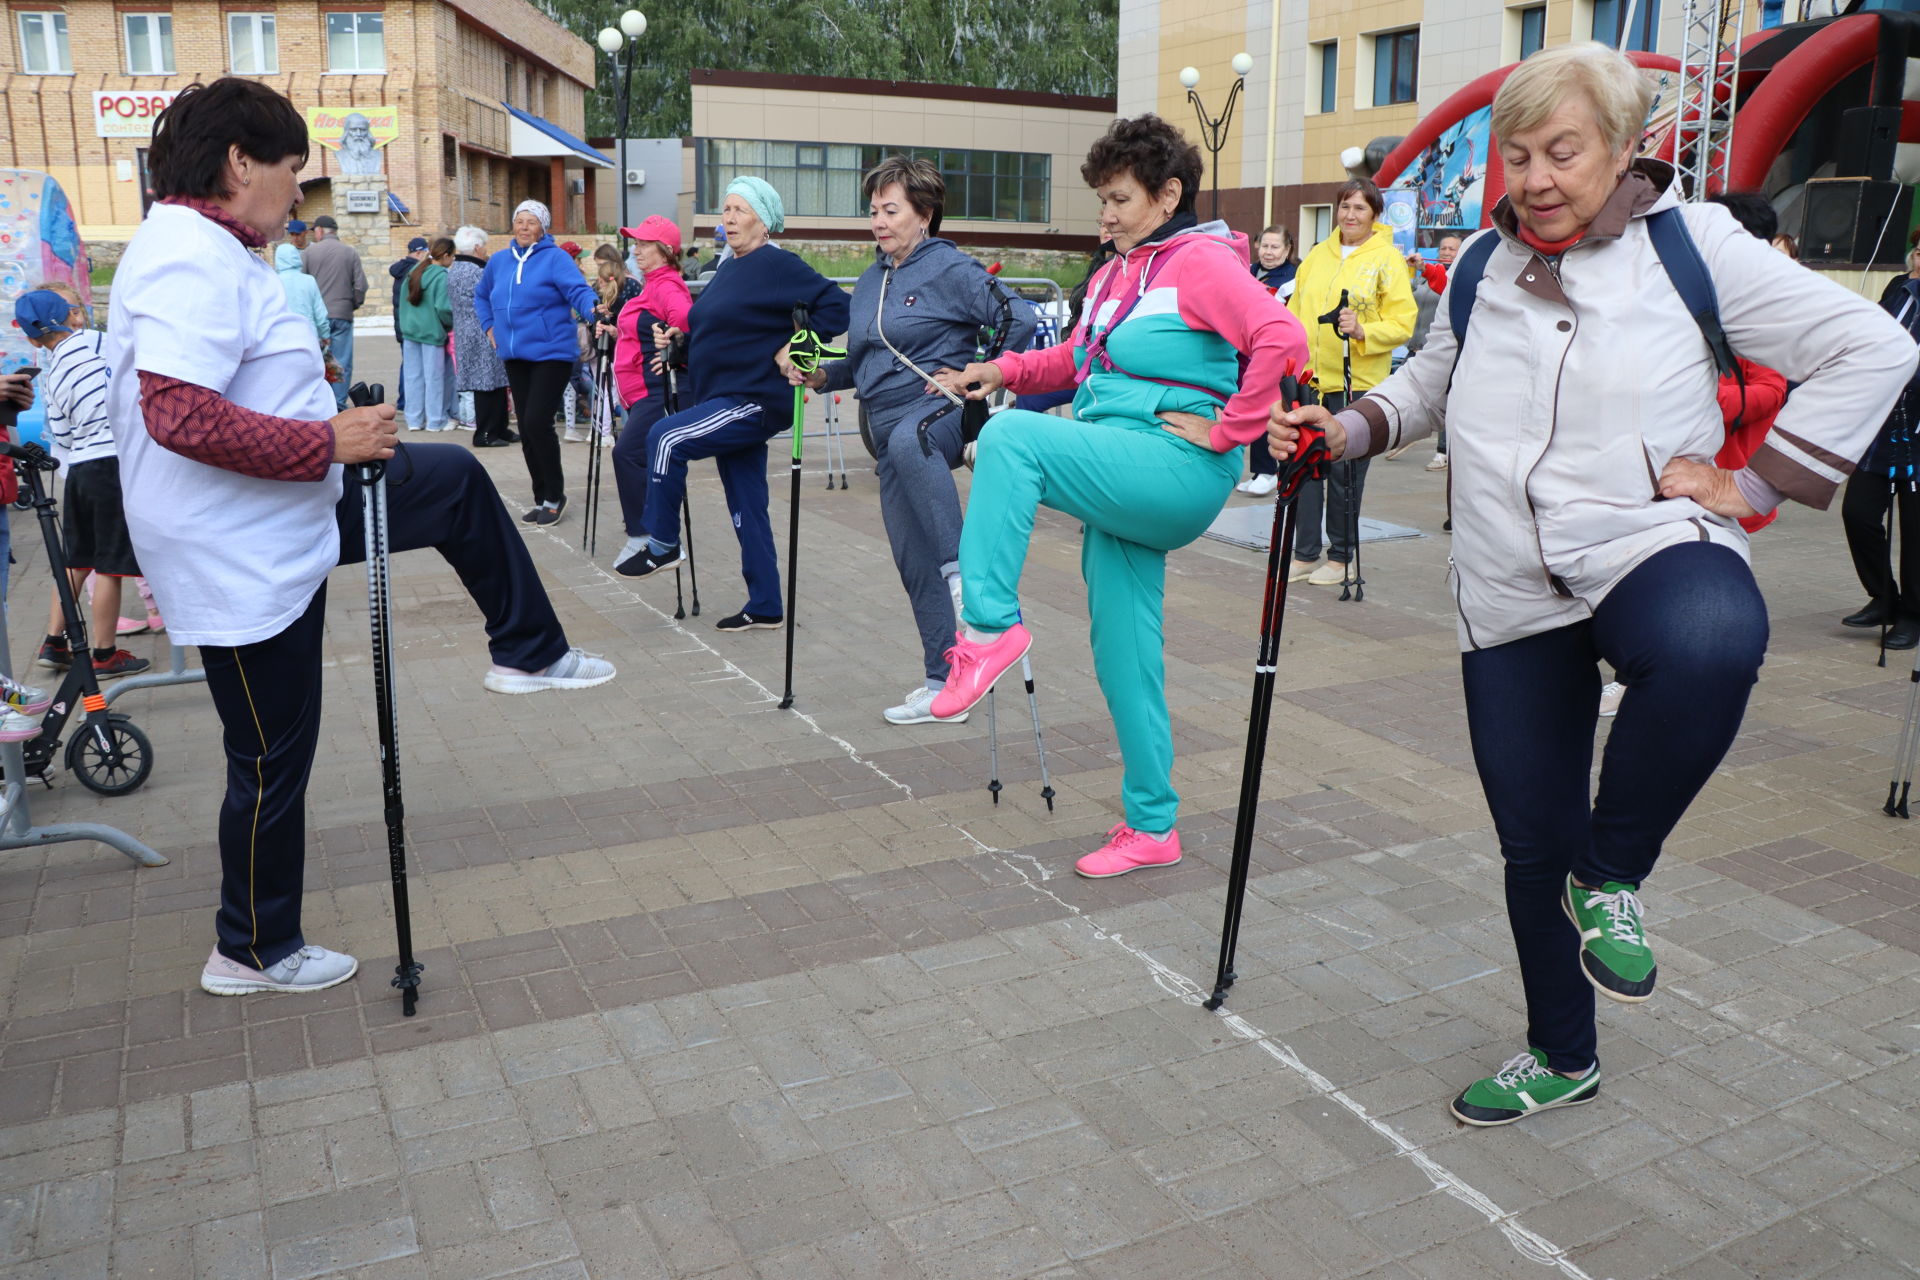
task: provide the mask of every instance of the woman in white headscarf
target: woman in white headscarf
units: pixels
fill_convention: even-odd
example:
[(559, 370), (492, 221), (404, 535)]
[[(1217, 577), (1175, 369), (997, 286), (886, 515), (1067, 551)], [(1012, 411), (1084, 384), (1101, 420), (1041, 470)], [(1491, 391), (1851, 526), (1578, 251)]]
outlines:
[(513, 244), (487, 262), (473, 300), (477, 318), (504, 365), (519, 421), (521, 445), (531, 479), (533, 507), (521, 517), (527, 522), (550, 526), (559, 519), (567, 503), (560, 446), (553, 423), (578, 355), (575, 317), (590, 321), (598, 300), (574, 261), (550, 236), (551, 216), (545, 205), (529, 199), (516, 207), (512, 222)]

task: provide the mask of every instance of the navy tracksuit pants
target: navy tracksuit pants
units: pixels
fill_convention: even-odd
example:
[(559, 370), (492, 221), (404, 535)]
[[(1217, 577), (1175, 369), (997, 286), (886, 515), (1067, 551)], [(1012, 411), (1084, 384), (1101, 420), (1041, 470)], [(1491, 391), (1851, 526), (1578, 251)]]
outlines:
[[(656, 420), (647, 432), (624, 431), (615, 449), (615, 466), (626, 526), (631, 537), (643, 533), (664, 546), (680, 542), (680, 513), (685, 492), (688, 463), (709, 456), (715, 460), (741, 551), (742, 572), (749, 592), (745, 611), (756, 617), (784, 617), (779, 568), (768, 510), (767, 441), (787, 424), (768, 424), (769, 415), (759, 402), (736, 396), (720, 396)], [(645, 486), (636, 481), (644, 474)]]
[[(322, 654), (326, 587), (324, 581), (301, 617), (274, 637), (238, 647), (201, 646), (208, 686), (222, 723), (229, 778), (218, 827), (223, 875), (216, 929), (220, 953), (239, 963), (264, 970), (305, 945), (300, 918), (306, 841), (303, 807), (320, 728)], [(523, 670), (543, 670), (564, 656), (569, 646), (518, 529), (484, 469), (464, 445), (405, 445), (388, 468), (389, 539), (393, 552), (432, 546), (451, 564), (483, 613), (494, 663)], [(343, 565), (365, 560), (361, 489), (350, 477), (336, 512)]]

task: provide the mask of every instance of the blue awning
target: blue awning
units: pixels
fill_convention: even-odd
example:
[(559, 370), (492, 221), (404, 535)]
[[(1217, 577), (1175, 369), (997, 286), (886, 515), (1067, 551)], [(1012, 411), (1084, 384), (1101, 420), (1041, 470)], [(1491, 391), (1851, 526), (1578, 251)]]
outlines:
[(511, 117), (509, 154), (516, 158), (544, 158), (564, 156), (593, 167), (613, 168), (613, 161), (570, 133), (549, 121), (502, 102)]

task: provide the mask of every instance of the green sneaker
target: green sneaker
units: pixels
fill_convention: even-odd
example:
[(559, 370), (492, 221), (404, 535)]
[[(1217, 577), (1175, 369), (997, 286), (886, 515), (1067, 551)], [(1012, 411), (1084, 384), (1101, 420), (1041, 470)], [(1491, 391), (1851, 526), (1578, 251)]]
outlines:
[(1587, 1103), (1597, 1097), (1600, 1074), (1596, 1063), (1586, 1076), (1573, 1080), (1548, 1069), (1544, 1052), (1532, 1048), (1508, 1061), (1495, 1075), (1477, 1081), (1450, 1104), (1451, 1114), (1469, 1125), (1488, 1127), (1508, 1124), (1541, 1110)]
[(1599, 891), (1582, 887), (1568, 876), (1563, 893), (1563, 909), (1581, 934), (1581, 966), (1592, 985), (1602, 994), (1621, 1003), (1640, 1003), (1650, 998), (1656, 984), (1657, 966), (1641, 925), (1643, 908), (1631, 885), (1609, 881)]

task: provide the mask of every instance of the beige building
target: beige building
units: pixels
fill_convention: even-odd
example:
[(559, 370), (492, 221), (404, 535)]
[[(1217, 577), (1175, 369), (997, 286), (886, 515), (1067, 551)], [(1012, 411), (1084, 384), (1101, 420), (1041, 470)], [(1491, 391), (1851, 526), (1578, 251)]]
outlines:
[[(1591, 38), (1679, 56), (1684, 7), (1679, 0), (1312, 0), (1281, 7), (1276, 28), (1274, 0), (1120, 0), (1117, 98), (1121, 115), (1155, 110), (1199, 138), (1197, 120), (1178, 75), (1188, 65), (1201, 72), (1198, 93), (1209, 114), (1222, 111), (1234, 76), (1229, 63), (1242, 50), (1253, 59), (1220, 162), (1221, 214), (1250, 233), (1269, 221), (1298, 227), (1305, 245), (1325, 236), (1334, 188), (1347, 176), (1338, 158), (1344, 149), (1409, 134), (1417, 121), (1470, 81), (1543, 47)], [(1758, 0), (1750, 0), (1745, 30), (1758, 29)]]
[(532, 195), (554, 206), (558, 230), (580, 227), (592, 204), (594, 176), (611, 162), (579, 141), (594, 70), (594, 50), (524, 0), (329, 0), (299, 6), (264, 0), (184, 0), (170, 5), (99, 0), (17, 0), (7, 9), (5, 39), (0, 41), (0, 166), (45, 170), (62, 183), (89, 244), (105, 246), (132, 236), (146, 208), (146, 161), (153, 117), (183, 86), (232, 74), (257, 78), (286, 94), (307, 117), (314, 142), (303, 179), (302, 217), (333, 213), (347, 238), (383, 271), (412, 235), (439, 233), (466, 222), (504, 232), (515, 202)]
[(697, 69), (692, 76), (693, 136), (683, 150), (679, 222), (701, 238), (711, 236), (727, 184), (741, 174), (759, 175), (775, 185), (787, 207), (786, 238), (867, 240), (871, 230), (860, 188), (861, 175), (884, 155), (898, 150), (924, 153), (940, 163), (949, 191), (941, 234), (963, 244), (1085, 252), (1095, 240), (1097, 208), (1078, 172), (1086, 151), (1115, 117), (1114, 99), (937, 85)]

